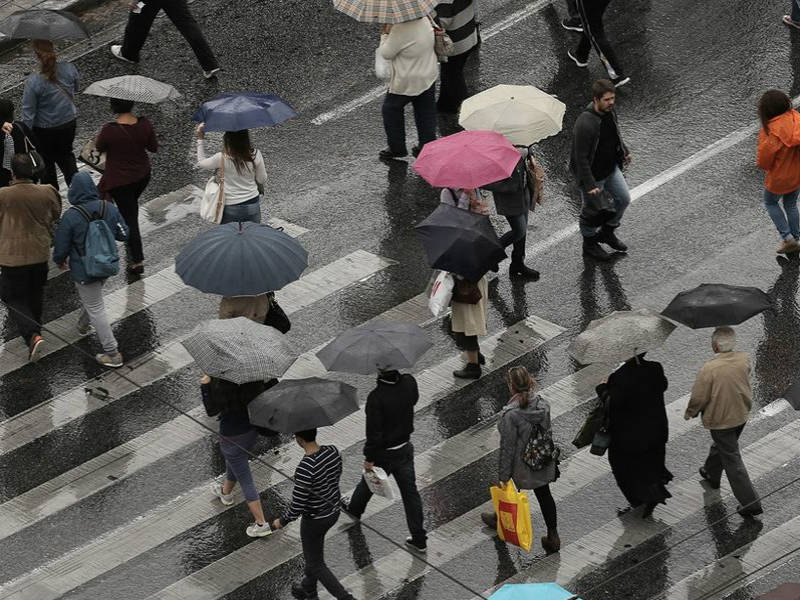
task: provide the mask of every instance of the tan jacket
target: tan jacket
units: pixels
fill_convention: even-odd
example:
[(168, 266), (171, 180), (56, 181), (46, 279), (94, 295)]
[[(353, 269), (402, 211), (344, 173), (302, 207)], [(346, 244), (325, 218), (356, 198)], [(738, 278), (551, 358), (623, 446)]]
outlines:
[(52, 186), (35, 184), (29, 181), (18, 181), (0, 190), (0, 265), (9, 267), (29, 265), (47, 262), (50, 254), (53, 228), (61, 213), (61, 197)]
[(686, 420), (692, 418), (701, 412), (703, 425), (708, 429), (725, 429), (734, 428), (744, 424), (748, 419), (752, 404), (752, 393), (750, 379), (750, 355), (744, 352), (726, 352), (717, 354), (702, 367), (697, 376), (685, 415)]
[(439, 65), (434, 48), (434, 34), (432, 26), (428, 18), (424, 17), (415, 20), (394, 24), (388, 36), (382, 36), (380, 47), (381, 56), (392, 63), (392, 75), (389, 84), (389, 93), (408, 96), (418, 96), (430, 88), (437, 80), (439, 73)]

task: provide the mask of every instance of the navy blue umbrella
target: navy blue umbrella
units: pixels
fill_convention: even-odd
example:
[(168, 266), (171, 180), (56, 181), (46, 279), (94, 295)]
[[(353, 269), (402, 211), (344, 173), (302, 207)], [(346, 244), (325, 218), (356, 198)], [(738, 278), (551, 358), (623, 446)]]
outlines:
[(288, 283), (297, 280), (308, 265), (307, 252), (297, 241), (282, 231), (262, 224), (244, 222), (220, 225), (199, 235), (181, 250), (176, 258), (175, 270), (185, 284), (204, 292), (226, 296), (250, 296), (278, 290)]
[(273, 126), (292, 118), (297, 114), (291, 106), (278, 96), (268, 94), (252, 92), (229, 92), (220, 94), (202, 104), (192, 117), (194, 121), (205, 123), (205, 131), (238, 131), (252, 128)]

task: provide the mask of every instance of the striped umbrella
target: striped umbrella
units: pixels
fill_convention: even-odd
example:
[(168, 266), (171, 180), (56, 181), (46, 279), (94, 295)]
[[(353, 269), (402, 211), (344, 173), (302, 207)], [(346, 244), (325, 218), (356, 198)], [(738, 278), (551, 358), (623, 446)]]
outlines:
[(392, 24), (400, 23), (417, 19), (424, 17), (431, 13), (439, 0), (333, 0), (334, 8), (361, 22), (371, 23)]

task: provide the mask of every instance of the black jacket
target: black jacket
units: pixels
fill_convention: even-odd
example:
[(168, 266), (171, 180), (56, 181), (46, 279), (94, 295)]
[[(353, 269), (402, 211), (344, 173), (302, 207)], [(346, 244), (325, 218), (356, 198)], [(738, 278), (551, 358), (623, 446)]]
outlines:
[(366, 440), (363, 451), (367, 462), (379, 462), (386, 449), (408, 442), (414, 429), (413, 425), (414, 409), (419, 397), (417, 382), (412, 375), (392, 371), (381, 374), (378, 378), (376, 387), (368, 396), (365, 409), (366, 415)]
[(482, 186), (482, 189), (492, 191), (497, 214), (512, 216), (523, 214), (529, 210), (531, 201), (530, 191), (527, 184), (527, 170), (524, 162), (528, 154), (527, 149), (520, 150), (522, 157), (516, 165), (513, 172), (508, 178)]
[[(576, 120), (573, 130), (573, 141), (569, 168), (576, 177), (579, 185), (585, 193), (598, 186), (592, 172), (592, 165), (600, 138), (602, 115), (596, 112), (591, 104), (587, 109), (582, 112)], [(611, 116), (617, 131), (619, 141), (616, 160), (619, 167), (623, 166), (625, 157), (629, 152), (624, 143), (618, 123), (616, 112), (612, 111)]]

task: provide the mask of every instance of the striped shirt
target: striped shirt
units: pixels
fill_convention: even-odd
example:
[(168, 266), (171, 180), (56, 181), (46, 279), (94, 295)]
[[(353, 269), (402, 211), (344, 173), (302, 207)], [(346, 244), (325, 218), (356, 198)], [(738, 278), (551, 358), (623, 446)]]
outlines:
[(292, 502), (288, 512), (280, 519), (283, 525), (302, 516), (313, 518), (321, 518), (329, 516), (338, 512), (340, 496), (339, 482), (342, 472), (342, 460), (338, 450), (335, 446), (322, 445), (316, 453), (304, 456), (298, 465), (295, 472), (295, 484), (292, 497)]
[(453, 55), (459, 55), (465, 53), (477, 45), (478, 40), (473, 0), (441, 0), (435, 7), (435, 14), (440, 24), (447, 32), (454, 44)]

